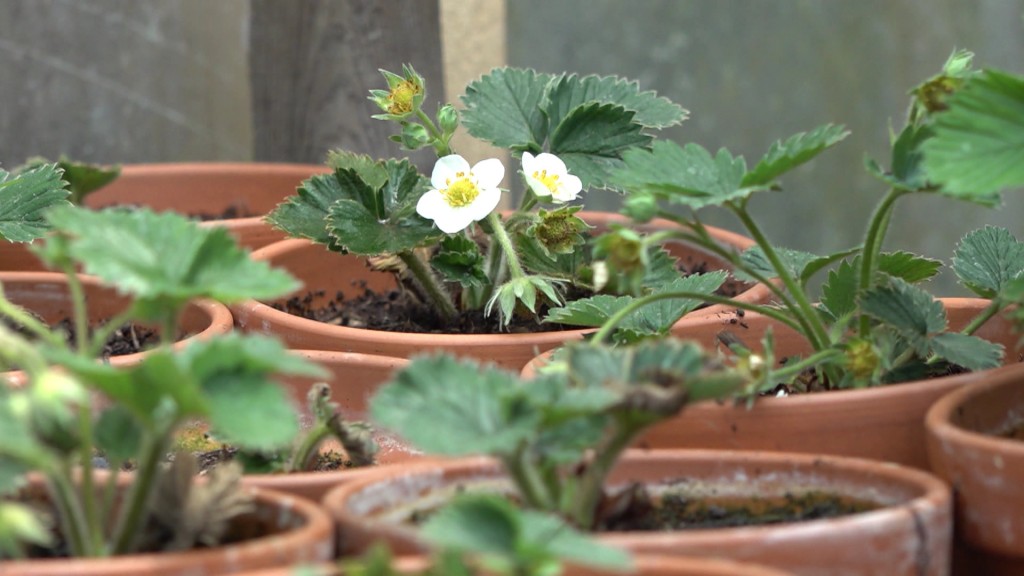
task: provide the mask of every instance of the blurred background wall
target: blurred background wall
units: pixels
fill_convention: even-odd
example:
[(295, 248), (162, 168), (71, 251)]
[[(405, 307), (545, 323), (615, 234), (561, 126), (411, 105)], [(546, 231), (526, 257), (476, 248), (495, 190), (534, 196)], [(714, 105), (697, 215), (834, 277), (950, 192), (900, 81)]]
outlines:
[[(756, 2), (681, 0), (282, 0), (0, 0), (0, 166), (9, 168), (36, 154), (102, 162), (217, 160), (320, 162), (329, 147), (350, 147), (375, 156), (396, 155), (387, 123), (370, 120), (366, 90), (381, 84), (377, 68), (397, 69), (408, 61), (427, 77), (434, 95), (455, 99), (467, 81), (496, 65), (531, 66), (542, 70), (623, 75), (676, 101), (691, 111), (691, 119), (662, 136), (714, 148), (724, 146), (753, 162), (775, 140), (829, 121), (847, 125), (853, 134), (838, 147), (784, 180), (784, 192), (762, 195), (752, 202), (776, 243), (821, 253), (858, 243), (864, 220), (884, 189), (861, 169), (865, 155), (885, 161), (888, 127), (902, 123), (907, 89), (937, 71), (954, 47), (970, 48), (980, 64), (1024, 72), (1024, 0), (837, 0)], [(998, 212), (928, 197), (906, 199), (896, 215), (888, 245), (948, 260), (956, 237), (984, 223), (1002, 224), (1023, 236), (1024, 198), (1012, 193)], [(587, 208), (615, 208), (616, 195), (595, 192), (587, 197)], [(473, 159), (492, 153), (463, 139), (457, 148)], [(711, 221), (737, 230), (737, 223), (711, 212)], [(955, 294), (947, 278), (939, 290)]]

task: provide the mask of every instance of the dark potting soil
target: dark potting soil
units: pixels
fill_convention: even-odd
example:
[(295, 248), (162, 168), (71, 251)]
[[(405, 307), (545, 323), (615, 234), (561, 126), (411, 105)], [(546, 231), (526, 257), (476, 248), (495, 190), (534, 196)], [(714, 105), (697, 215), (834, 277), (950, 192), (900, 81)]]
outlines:
[[(396, 332), (434, 334), (480, 334), (548, 332), (579, 329), (575, 326), (540, 322), (530, 314), (516, 315), (508, 326), (502, 327), (497, 313), (484, 317), (479, 310), (462, 312), (453, 321), (445, 321), (434, 309), (417, 298), (411, 291), (399, 288), (382, 293), (372, 291), (363, 285), (355, 287), (359, 294), (347, 298), (344, 291), (337, 291), (332, 298), (324, 300), (325, 291), (316, 291), (293, 297), (282, 303), (273, 303), (272, 307), (290, 314), (332, 325)], [(730, 278), (719, 290), (717, 294), (732, 297), (747, 289), (748, 285)], [(706, 264), (701, 263), (688, 268), (686, 272), (690, 274), (707, 272)], [(537, 315), (543, 317), (546, 310), (541, 309)], [(581, 297), (569, 294), (570, 299)]]
[(598, 527), (598, 531), (674, 531), (778, 524), (839, 517), (880, 508), (876, 503), (820, 491), (795, 492), (777, 496), (695, 496), (681, 492), (668, 491), (654, 496), (638, 490), (631, 492), (628, 504), (603, 519)]

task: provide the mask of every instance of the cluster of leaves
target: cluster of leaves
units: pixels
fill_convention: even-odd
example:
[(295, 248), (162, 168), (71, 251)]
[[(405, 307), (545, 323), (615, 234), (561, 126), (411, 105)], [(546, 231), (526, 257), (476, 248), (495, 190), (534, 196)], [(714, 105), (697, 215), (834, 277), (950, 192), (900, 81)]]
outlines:
[[(801, 332), (813, 348), (811, 365), (835, 388), (904, 381), (944, 370), (951, 363), (973, 371), (1000, 365), (1002, 347), (971, 335), (984, 321), (1017, 300), (1024, 263), (1021, 244), (1005, 229), (986, 227), (962, 238), (951, 266), (964, 285), (992, 304), (960, 333), (950, 333), (943, 306), (918, 284), (936, 275), (942, 263), (906, 252), (884, 252), (882, 246), (896, 200), (908, 194), (939, 194), (984, 205), (995, 205), (1003, 188), (1024, 183), (1024, 147), (1019, 139), (1024, 117), (1024, 79), (996, 71), (971, 72), (969, 53), (955, 52), (941, 73), (915, 90), (908, 124), (893, 137), (891, 166), (888, 172), (871, 160), (867, 168), (890, 187), (873, 214), (861, 245), (823, 256), (772, 246), (747, 208), (752, 194), (780, 190), (777, 178), (840, 142), (848, 133), (840, 126), (826, 125), (775, 143), (753, 168), (724, 148), (714, 154), (695, 143), (655, 142), (650, 149), (626, 151), (623, 166), (612, 173), (611, 181), (628, 192), (624, 212), (640, 223), (658, 215), (681, 223), (683, 230), (664, 236), (699, 244), (730, 262), (740, 277), (763, 283), (773, 291), (776, 304), (769, 306), (715, 299), (761, 313)], [(549, 318), (582, 325), (603, 326), (597, 338), (606, 339), (616, 326), (632, 330), (632, 322), (646, 305), (668, 297), (698, 296), (687, 289), (664, 295), (650, 295), (627, 304), (624, 309), (594, 301), (570, 303)], [(737, 216), (757, 244), (740, 255), (722, 248), (709, 238), (696, 212), (710, 206), (725, 208)], [(766, 388), (798, 375), (789, 368), (780, 373), (766, 370), (763, 383)], [(808, 286), (812, 277), (829, 268), (817, 306)]]
[[(369, 256), (397, 255), (414, 279), (412, 286), (433, 302), (442, 317), (452, 317), (457, 310), (499, 310), (503, 323), (522, 310), (537, 314), (548, 305), (562, 302), (568, 285), (585, 293), (639, 293), (680, 279), (673, 261), (657, 246), (642, 246), (624, 230), (605, 240), (596, 240), (577, 214), (579, 207), (531, 210), (537, 199), (528, 195), (523, 207), (503, 221), (493, 217), (479, 222), (478, 232), (444, 235), (429, 220), (417, 213), (417, 206), (430, 184), (408, 160), (375, 160), (349, 152), (335, 151), (327, 159), (334, 173), (312, 177), (267, 217), (267, 221), (290, 235), (323, 244), (332, 250)], [(518, 153), (555, 153), (586, 187), (610, 187), (612, 170), (624, 167), (625, 154), (648, 147), (653, 141), (649, 131), (679, 124), (688, 114), (680, 106), (617, 77), (542, 74), (523, 69), (499, 68), (468, 85), (463, 98), (462, 122), (472, 136)], [(452, 108), (444, 106), (439, 114), (440, 129), (421, 111), (423, 84), (410, 68), (401, 76), (385, 73), (391, 91), (373, 91), (371, 97), (386, 113), (377, 117), (398, 122), (407, 132), (413, 124), (422, 128), (421, 145), (409, 146), (404, 133), (400, 140), (408, 147), (434, 146), (440, 157), (450, 152), (446, 140), (459, 121)], [(595, 271), (595, 264), (616, 258), (626, 264), (611, 271), (611, 281), (604, 280), (609, 270)], [(651, 264), (646, 271), (624, 255), (639, 251), (639, 258)], [(414, 93), (409, 109), (394, 105)], [(700, 288), (715, 290), (713, 279), (705, 279)], [(688, 307), (681, 304), (673, 314), (683, 315)], [(424, 250), (431, 258), (423, 262)]]
[(666, 339), (620, 348), (577, 343), (567, 347), (565, 370), (546, 373), (524, 382), (515, 375), (493, 367), (441, 355), (416, 358), (375, 394), (370, 405), (372, 419), (427, 452), (454, 456), (484, 454), (497, 457), (516, 486), (519, 499), (530, 508), (556, 513), (571, 524), (585, 529), (593, 527), (607, 476), (624, 449), (647, 427), (676, 415), (687, 403), (730, 395), (743, 383), (740, 375), (707, 359), (698, 345)]
[[(55, 229), (36, 252), (49, 266), (67, 273), (77, 334), (86, 334), (75, 345), (6, 298), (0, 296), (0, 351), (5, 365), (23, 368), (30, 380), (24, 388), (0, 387), (0, 495), (16, 494), (30, 471), (46, 478), (59, 529), (73, 555), (94, 556), (133, 552), (144, 544), (141, 527), (167, 507), (154, 506), (154, 493), (169, 484), (158, 479), (173, 472), (160, 466), (181, 424), (197, 419), (209, 422), (218, 436), (235, 445), (256, 450), (273, 450), (291, 444), (299, 429), (298, 416), (274, 378), (276, 374), (321, 375), (321, 368), (287, 352), (277, 341), (259, 336), (232, 335), (194, 342), (180, 351), (172, 351), (178, 319), (188, 302), (200, 297), (232, 302), (254, 297), (272, 297), (294, 290), (298, 283), (285, 273), (250, 259), (224, 229), (202, 228), (182, 216), (139, 210), (92, 211), (61, 204), (44, 212), (44, 228)], [(153, 322), (159, 329), (161, 344), (136, 365), (117, 369), (93, 360), (109, 329), (90, 330), (77, 269), (98, 277), (132, 298), (131, 304), (106, 325), (115, 327), (126, 321)], [(0, 532), (0, 553), (20, 555), (22, 539), (46, 545), (51, 532), (19, 503), (5, 500), (0, 506), (5, 521)], [(57, 168), (46, 164), (6, 181), (11, 189), (27, 195), (64, 188)], [(119, 468), (130, 460), (136, 470), (119, 506), (113, 506)], [(204, 504), (187, 505), (212, 519), (211, 493), (177, 491), (181, 503), (197, 498)], [(93, 457), (102, 452), (112, 469), (105, 477), (94, 474)], [(219, 511), (244, 510), (243, 504), (229, 498)], [(210, 532), (197, 529), (189, 533), (204, 539)], [(31, 342), (11, 325), (36, 338)], [(111, 246), (131, 246), (130, 250), (110, 250)], [(218, 491), (227, 498), (234, 487)]]

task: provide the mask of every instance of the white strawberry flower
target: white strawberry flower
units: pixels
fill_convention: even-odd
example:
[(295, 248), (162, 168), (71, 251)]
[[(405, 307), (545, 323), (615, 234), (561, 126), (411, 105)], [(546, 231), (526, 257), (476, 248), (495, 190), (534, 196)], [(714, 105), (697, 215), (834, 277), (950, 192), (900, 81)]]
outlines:
[(472, 222), (481, 220), (486, 217), (497, 207), (502, 194), (498, 187), (504, 176), (504, 167), (498, 159), (494, 158), (484, 160), (472, 166), (461, 156), (453, 154), (440, 158), (435, 164), (431, 178), (432, 188), (419, 199), (416, 209), (418, 214), (435, 222), (439, 229), (448, 234), (456, 233), (468, 227)]
[(527, 184), (536, 196), (540, 198), (551, 197), (552, 201), (558, 203), (565, 203), (576, 199), (582, 189), (582, 181), (577, 177), (570, 174), (564, 162), (554, 154), (544, 153), (534, 156), (528, 152), (524, 152), (522, 156), (522, 168)]

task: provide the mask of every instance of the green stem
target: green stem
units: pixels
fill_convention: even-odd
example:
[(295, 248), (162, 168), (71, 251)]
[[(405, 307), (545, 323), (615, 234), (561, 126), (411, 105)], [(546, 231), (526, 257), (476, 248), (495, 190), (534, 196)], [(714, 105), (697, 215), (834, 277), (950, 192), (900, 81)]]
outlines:
[(450, 295), (424, 261), (412, 251), (398, 252), (399, 257), (416, 279), (425, 292), (427, 296), (440, 312), (444, 319), (451, 320), (458, 314)]
[(756, 304), (738, 301), (722, 296), (693, 291), (672, 291), (647, 295), (633, 300), (609, 317), (591, 339), (592, 343), (597, 344), (605, 342), (624, 319), (637, 310), (647, 305), (661, 300), (685, 298), (702, 300), (709, 303), (722, 304), (754, 312), (775, 320), (799, 332), (800, 327), (795, 320), (777, 309)]
[(0, 315), (9, 318), (16, 324), (23, 327), (41, 340), (51, 345), (59, 346), (63, 346), (65, 341), (61, 336), (51, 331), (49, 327), (40, 321), (30, 313), (8, 300), (0, 293)]
[(85, 355), (89, 348), (89, 324), (86, 300), (80, 277), (75, 272), (74, 268), (69, 263), (64, 270), (67, 281), (73, 314), (73, 320), (76, 337), (76, 348), (79, 355)]
[(146, 431), (143, 436), (134, 479), (123, 502), (113, 535), (113, 551), (115, 555), (131, 552), (142, 523), (152, 493), (157, 471), (165, 449), (165, 440), (162, 435)]
[(797, 375), (804, 370), (818, 365), (832, 359), (844, 355), (841, 351), (833, 349), (827, 349), (815, 353), (795, 363), (787, 363), (784, 368), (771, 372), (772, 377), (777, 381), (783, 381)]
[(94, 481), (93, 452), (94, 454), (92, 416), (92, 409), (88, 402), (79, 407), (79, 457), (82, 477), (81, 482), (81, 490), (84, 519), (87, 530), (86, 537), (90, 539), (89, 548), (93, 550), (102, 549), (103, 545), (103, 534), (98, 511)]
[(541, 510), (551, 510), (551, 501), (550, 496), (544, 488), (543, 483), (539, 478), (537, 474), (526, 460), (525, 448), (520, 447), (513, 454), (502, 456), (501, 459), (506, 470), (520, 491), (525, 504), (530, 507)]
[(766, 237), (744, 208), (733, 203), (727, 203), (728, 207), (737, 215), (762, 251), (783, 284), (795, 304), (796, 318), (802, 328), (800, 330), (811, 344), (814, 350), (823, 350), (829, 341), (828, 334), (817, 312), (811, 304), (802, 288), (791, 275)]
[(48, 475), (48, 479), (53, 503), (57, 509), (64, 536), (67, 540), (72, 556), (79, 557), (98, 556), (103, 550), (95, 550), (90, 547), (92, 543), (89, 538), (89, 529), (85, 521), (80, 503), (73, 487), (70, 482), (71, 475), (69, 468), (63, 471)]
[(317, 423), (302, 439), (301, 443), (293, 453), (289, 466), (289, 470), (293, 472), (305, 471), (318, 445), (331, 434), (330, 429), (322, 423)]
[(487, 218), (493, 230), (493, 237), (497, 241), (505, 256), (505, 260), (508, 265), (508, 269), (512, 280), (523, 278), (526, 274), (516, 251), (513, 243), (499, 217), (496, 211), (492, 211)]
[(990, 319), (1003, 309), (1004, 305), (999, 299), (993, 299), (989, 305), (981, 312), (972, 319), (961, 331), (961, 334), (972, 335), (986, 323)]
[(581, 529), (588, 530), (594, 528), (595, 514), (602, 495), (605, 482), (612, 468), (618, 460), (622, 452), (647, 425), (618, 428), (611, 434), (607, 443), (594, 451), (594, 459), (587, 465), (585, 470), (579, 478), (579, 489), (576, 493), (575, 504), (576, 508), (572, 512), (572, 517)]
[(431, 119), (422, 109), (417, 109), (416, 114), (419, 119), (430, 134), (433, 139), (433, 146), (438, 157), (440, 158), (451, 154), (452, 152), (449, 141), (444, 136)]
[[(858, 292), (862, 294), (870, 288), (873, 282), (877, 257), (880, 253), (882, 244), (890, 222), (893, 208), (896, 200), (908, 192), (895, 188), (890, 188), (886, 195), (874, 209), (865, 238), (861, 254), (861, 268), (858, 280)], [(860, 315), (859, 332), (862, 337), (868, 337), (870, 330), (870, 319), (864, 315)]]

